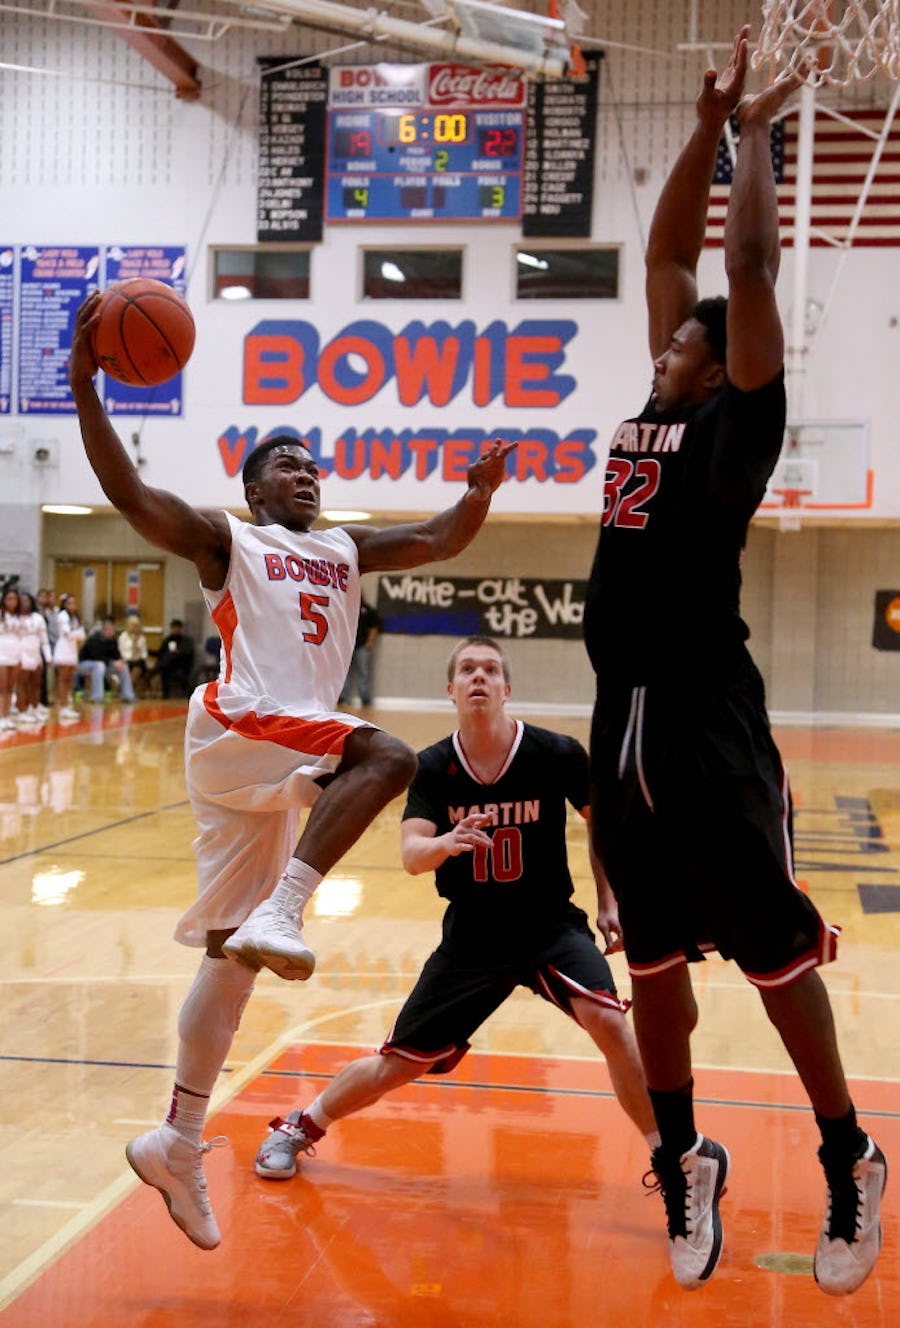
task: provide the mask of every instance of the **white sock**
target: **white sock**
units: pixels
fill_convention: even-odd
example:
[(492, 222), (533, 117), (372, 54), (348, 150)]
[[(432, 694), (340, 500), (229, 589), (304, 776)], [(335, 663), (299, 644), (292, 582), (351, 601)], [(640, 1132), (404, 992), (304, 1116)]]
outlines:
[(323, 878), (322, 874), (303, 861), (292, 856), (281, 879), (275, 888), (271, 898), (276, 907), (300, 924), (305, 906)]
[(176, 1066), (175, 1087), (167, 1122), (185, 1136), (199, 1145), (212, 1091), (226, 1058), (256, 978), (254, 971), (223, 958), (215, 960), (204, 954), (196, 976), (181, 1009), (178, 1022), (179, 1044)]
[(201, 1143), (209, 1101), (209, 1095), (196, 1094), (176, 1083), (173, 1088), (172, 1098), (166, 1122), (180, 1134), (198, 1147)]
[(322, 1095), (320, 1094), (308, 1107), (304, 1109), (304, 1114), (310, 1117), (314, 1124), (325, 1132), (333, 1122), (333, 1120), (322, 1107)]

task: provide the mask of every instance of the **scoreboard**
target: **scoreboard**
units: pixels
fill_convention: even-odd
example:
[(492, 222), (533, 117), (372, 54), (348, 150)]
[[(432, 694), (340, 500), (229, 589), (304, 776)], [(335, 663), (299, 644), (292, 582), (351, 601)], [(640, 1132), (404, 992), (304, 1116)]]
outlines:
[[(468, 81), (443, 73), (443, 81), (430, 71), (454, 71), (454, 66), (411, 67), (428, 71), (428, 78), (399, 89), (390, 85), (382, 90), (370, 72), (379, 67), (345, 67), (337, 72), (349, 86), (332, 92), (327, 117), (326, 179), (326, 216), (328, 221), (518, 220), (522, 215), (525, 142), (524, 87), (504, 70), (505, 99), (490, 99), (491, 89), (498, 87), (496, 75), (472, 87), (472, 71), (460, 70)], [(357, 88), (350, 80), (369, 74), (370, 79)], [(391, 99), (402, 100), (402, 105), (382, 105)], [(376, 105), (371, 102), (379, 91), (383, 92)]]
[(453, 64), (293, 65), (276, 56), (262, 60), (257, 240), (320, 242), (324, 223), (504, 221), (521, 223), (524, 236), (590, 237), (591, 229), (600, 53), (586, 57), (586, 77), (528, 84), (520, 70), (502, 66), (475, 67)]

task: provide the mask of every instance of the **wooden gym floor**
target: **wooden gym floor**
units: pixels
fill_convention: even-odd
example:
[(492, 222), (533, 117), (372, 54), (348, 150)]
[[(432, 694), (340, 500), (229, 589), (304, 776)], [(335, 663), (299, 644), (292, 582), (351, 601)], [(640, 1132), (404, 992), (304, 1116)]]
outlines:
[[(293, 1181), (272, 1184), (253, 1175), (252, 1156), (271, 1116), (308, 1101), (345, 1061), (378, 1045), (438, 934), (441, 906), (429, 877), (408, 878), (398, 866), (399, 803), (392, 804), (319, 891), (307, 930), (320, 962), (309, 985), (261, 976), (221, 1080), (207, 1136), (226, 1135), (230, 1144), (208, 1154), (206, 1169), (224, 1241), (212, 1254), (199, 1251), (172, 1225), (158, 1193), (138, 1184), (123, 1159), (126, 1140), (160, 1121), (171, 1089), (177, 1013), (198, 958), (169, 939), (176, 919), (193, 892), (192, 823), (182, 776), (183, 704), (142, 702), (134, 708), (86, 707), (83, 723), (0, 737), (0, 929), (3, 1032), (0, 1047), (0, 1323), (6, 1328), (316, 1325), (320, 1328), (562, 1328), (587, 1323), (652, 1328), (895, 1328), (900, 1316), (900, 1188), (889, 1183), (884, 1213), (885, 1248), (876, 1273), (852, 1299), (830, 1301), (815, 1288), (809, 1269), (824, 1197), (813, 1120), (756, 995), (733, 966), (714, 959), (694, 970), (701, 1015), (695, 1046), (699, 1123), (732, 1151), (733, 1171), (723, 1209), (726, 1249), (715, 1279), (695, 1295), (678, 1290), (667, 1270), (661, 1202), (642, 1191), (646, 1147), (617, 1107), (602, 1063), (579, 1028), (529, 993), (518, 991), (477, 1037), (474, 1050), (448, 1078), (420, 1080), (332, 1129)], [(859, 1113), (892, 1160), (900, 1159), (900, 1027), (896, 960), (900, 951), (900, 732), (785, 730), (778, 734), (795, 790), (797, 873), (826, 917), (844, 927), (837, 963), (825, 970)], [(453, 727), (450, 707), (440, 713), (374, 715), (378, 722), (420, 747)], [(590, 910), (591, 894), (582, 825), (571, 818), (571, 857), (579, 902)], [(586, 737), (586, 721), (534, 716), (535, 721)], [(622, 958), (612, 960), (621, 990), (630, 988)]]

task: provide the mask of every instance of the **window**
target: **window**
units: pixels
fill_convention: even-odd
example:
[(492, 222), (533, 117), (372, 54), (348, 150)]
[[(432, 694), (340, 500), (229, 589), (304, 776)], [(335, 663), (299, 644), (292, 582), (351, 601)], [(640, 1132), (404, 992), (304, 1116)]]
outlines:
[(462, 250), (442, 250), (427, 248), (400, 250), (384, 248), (363, 250), (363, 297), (367, 299), (407, 300), (462, 299)]
[(212, 266), (213, 298), (228, 300), (267, 299), (308, 299), (310, 295), (310, 249), (283, 245), (237, 248), (214, 248), (211, 252)]
[(552, 249), (535, 246), (519, 248), (516, 252), (516, 272), (515, 287), (517, 299), (617, 299), (619, 295), (619, 248), (567, 248)]

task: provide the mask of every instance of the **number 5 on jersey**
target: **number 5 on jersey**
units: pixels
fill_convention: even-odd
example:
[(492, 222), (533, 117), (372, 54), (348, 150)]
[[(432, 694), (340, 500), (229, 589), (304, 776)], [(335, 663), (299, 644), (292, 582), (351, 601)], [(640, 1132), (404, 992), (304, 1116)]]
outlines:
[(309, 630), (303, 633), (303, 640), (309, 644), (321, 645), (327, 635), (329, 628), (328, 620), (318, 609), (327, 607), (330, 601), (330, 597), (326, 595), (317, 595), (300, 591), (299, 598), (301, 617), (304, 623), (309, 624)]

